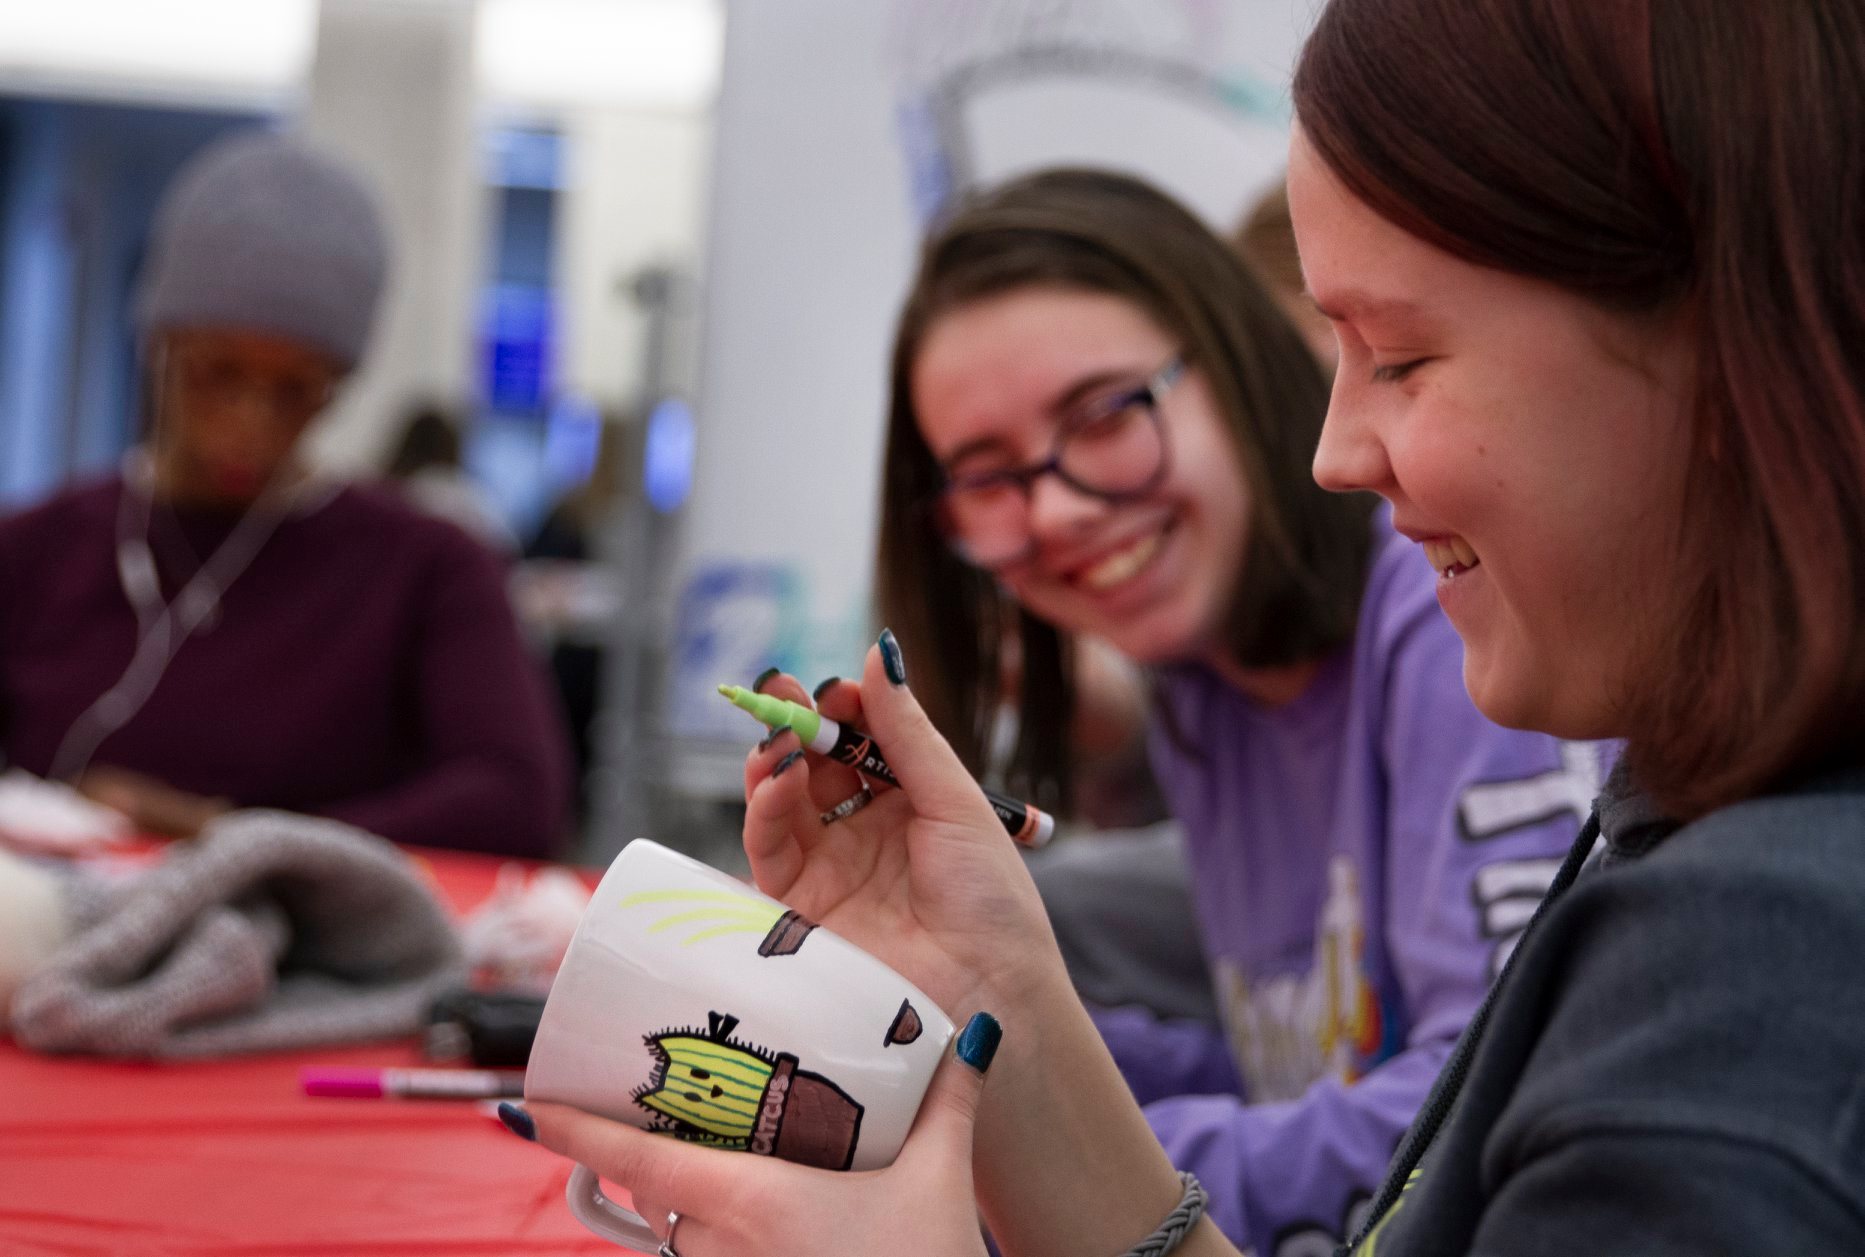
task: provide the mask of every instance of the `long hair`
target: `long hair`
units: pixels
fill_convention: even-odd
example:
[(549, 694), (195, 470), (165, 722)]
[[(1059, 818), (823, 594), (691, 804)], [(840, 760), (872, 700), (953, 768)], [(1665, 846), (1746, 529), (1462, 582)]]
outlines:
[(1067, 807), (1073, 689), (1066, 635), (1015, 606), (988, 574), (967, 566), (941, 541), (929, 507), (943, 484), (943, 472), (921, 434), (911, 395), (912, 372), (928, 332), (941, 317), (976, 301), (1030, 287), (1113, 295), (1132, 304), (1180, 343), (1187, 362), (1202, 373), (1243, 466), (1250, 520), (1236, 548), (1242, 579), (1221, 631), (1236, 663), (1269, 667), (1319, 658), (1353, 636), (1370, 548), (1370, 500), (1341, 499), (1316, 487), (1310, 469), (1328, 399), (1323, 375), (1301, 339), (1225, 242), (1172, 199), (1133, 177), (1086, 170), (1056, 170), (1024, 177), (962, 203), (928, 238), (895, 334), (876, 579), (880, 607), (923, 680), (915, 685), (934, 720), (976, 772), (987, 755), (1000, 702), (1000, 666), (1008, 633), (1020, 637), (1019, 740), (1009, 759), (1009, 783), (1049, 808)]
[(1859, 761), (1865, 742), (1865, 209), (1865, 8), (1812, 0), (1332, 0), (1304, 51), (1294, 83), (1297, 116), (1319, 155), (1356, 197), (1403, 230), (1470, 262), (1552, 282), (1615, 310), (1677, 317), (1693, 340), (1698, 364), (1676, 586), (1637, 611), (1651, 621), (1641, 681), (1623, 697), (1628, 758), (1639, 784), (1682, 817), (1694, 816), (1833, 764)]

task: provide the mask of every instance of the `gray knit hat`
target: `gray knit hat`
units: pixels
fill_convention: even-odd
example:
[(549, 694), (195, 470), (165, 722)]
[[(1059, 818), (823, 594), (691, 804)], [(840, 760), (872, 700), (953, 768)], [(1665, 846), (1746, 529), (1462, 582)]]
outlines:
[(174, 179), (157, 210), (133, 311), (141, 335), (176, 326), (227, 326), (273, 333), (329, 351), (348, 368), (360, 359), (384, 283), (388, 248), (383, 225), (370, 192), (345, 165), (301, 140), (264, 132), (248, 132), (217, 142), (190, 160)]

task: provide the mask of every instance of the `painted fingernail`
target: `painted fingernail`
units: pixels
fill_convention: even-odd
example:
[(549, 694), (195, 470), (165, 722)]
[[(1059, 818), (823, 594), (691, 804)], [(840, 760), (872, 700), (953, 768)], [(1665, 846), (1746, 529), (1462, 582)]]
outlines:
[(757, 675), (750, 688), (754, 693), (762, 691), (762, 687), (780, 673), (781, 669), (772, 665)]
[(839, 682), (841, 678), (832, 675), (819, 683), (812, 692), (812, 701), (819, 702), (826, 691)]
[(771, 728), (766, 737), (759, 742), (757, 750), (762, 751), (768, 749), (780, 735), (792, 731), (792, 725), (785, 723)]
[(536, 1126), (533, 1117), (523, 1107), (507, 1102), (501, 1102), (497, 1108), (499, 1118), (506, 1128), (516, 1135), (528, 1141), (535, 1142), (537, 1138)]
[(987, 1071), (996, 1053), (1002, 1038), (1001, 1024), (989, 1013), (981, 1011), (974, 1014), (965, 1025), (955, 1042), (955, 1053), (959, 1060), (982, 1074)]
[(780, 776), (794, 764), (803, 758), (803, 751), (799, 749), (789, 753), (776, 764), (771, 773), (772, 778)]
[(882, 656), (884, 670), (890, 683), (896, 686), (904, 686), (907, 679), (903, 660), (898, 642), (891, 630), (884, 628), (879, 636), (878, 643)]

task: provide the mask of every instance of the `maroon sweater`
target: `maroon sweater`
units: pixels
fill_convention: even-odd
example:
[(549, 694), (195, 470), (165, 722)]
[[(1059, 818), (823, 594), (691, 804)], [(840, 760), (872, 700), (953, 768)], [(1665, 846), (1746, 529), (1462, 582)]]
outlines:
[[(563, 730), (541, 677), (516, 628), (497, 559), (453, 526), (418, 514), (381, 490), (351, 485), (317, 508), (285, 520), (222, 597), (220, 613), (185, 642), (140, 714), (104, 741), (91, 763), (142, 772), (192, 793), (337, 818), (400, 842), (535, 856), (555, 855), (563, 830), (567, 788)], [(116, 567), (116, 518), (123, 483), (116, 478), (73, 488), (0, 523), (0, 751), (7, 763), (43, 775), (73, 722), (122, 675), (135, 647), (136, 620)], [(156, 508), (149, 537), (166, 599), (172, 597), (234, 526), (232, 516)]]

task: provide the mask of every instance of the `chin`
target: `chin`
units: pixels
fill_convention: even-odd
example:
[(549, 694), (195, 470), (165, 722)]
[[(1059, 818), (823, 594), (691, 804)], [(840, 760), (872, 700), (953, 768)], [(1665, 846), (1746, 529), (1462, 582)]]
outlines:
[(1200, 636), (1171, 623), (1130, 622), (1110, 626), (1103, 630), (1090, 630), (1102, 637), (1133, 662), (1144, 665), (1167, 665), (1193, 658), (1201, 653), (1198, 647)]
[(1463, 683), (1476, 708), (1489, 720), (1502, 727), (1542, 733), (1569, 740), (1595, 740), (1615, 736), (1612, 722), (1592, 705), (1581, 701), (1583, 687), (1564, 685), (1551, 667), (1484, 667), (1466, 647)]

